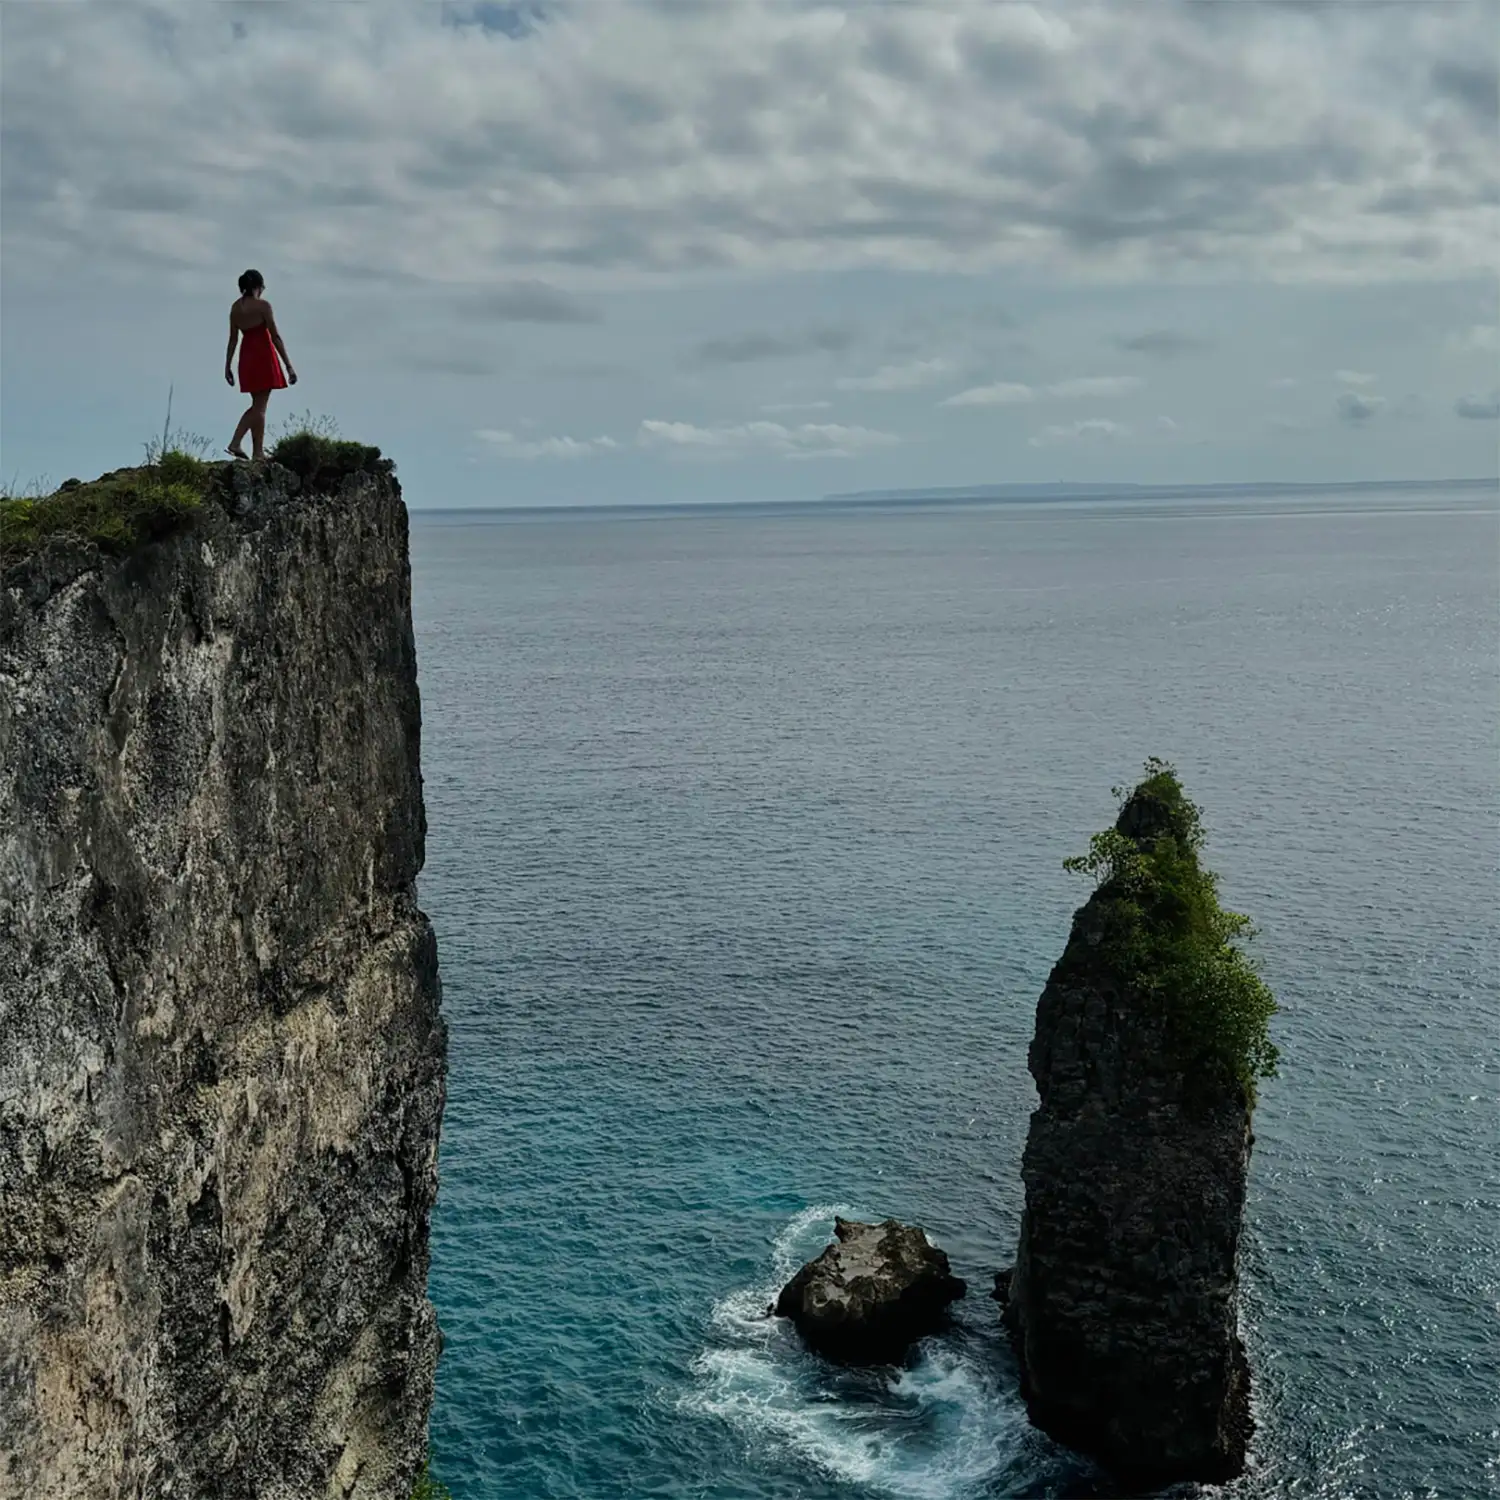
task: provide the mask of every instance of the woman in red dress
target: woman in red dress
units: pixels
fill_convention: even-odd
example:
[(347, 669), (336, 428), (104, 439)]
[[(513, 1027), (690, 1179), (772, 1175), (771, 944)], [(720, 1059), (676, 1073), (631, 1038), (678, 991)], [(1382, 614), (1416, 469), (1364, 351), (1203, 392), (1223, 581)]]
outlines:
[[(241, 295), (231, 306), (229, 343), (226, 354), (225, 382), (235, 384), (231, 366), (237, 342), (240, 338), (239, 377), (240, 390), (251, 395), (251, 405), (242, 416), (226, 451), (239, 460), (247, 458), (239, 444), (247, 431), (252, 435), (253, 459), (262, 459), (266, 408), (270, 392), (296, 383), (297, 377), (275, 323), (272, 307), (263, 297), (264, 280), (258, 271), (248, 270), (238, 279)], [(285, 376), (277, 353), (287, 362)]]

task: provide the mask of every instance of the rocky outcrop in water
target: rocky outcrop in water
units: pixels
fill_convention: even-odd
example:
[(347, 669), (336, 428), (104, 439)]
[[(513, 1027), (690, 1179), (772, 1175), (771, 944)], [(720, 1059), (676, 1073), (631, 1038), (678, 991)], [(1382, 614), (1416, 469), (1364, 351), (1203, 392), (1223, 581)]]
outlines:
[(791, 1319), (810, 1346), (827, 1357), (846, 1363), (882, 1363), (898, 1361), (913, 1342), (941, 1328), (949, 1304), (965, 1294), (965, 1282), (951, 1275), (947, 1255), (929, 1242), (923, 1230), (889, 1219), (877, 1225), (835, 1219), (835, 1242), (800, 1270), (780, 1293), (773, 1312)]
[(388, 464), (315, 494), (276, 466), (234, 469), (184, 531), (118, 557), (59, 540), (0, 575), (0, 1496), (29, 1500), (116, 1500), (120, 1497), (406, 1500), (423, 1455), (439, 1337), (425, 1289), (446, 1058), (434, 937), (414, 895), (425, 836), (405, 509)]
[[(1041, 996), (1028, 1060), (1041, 1100), (1032, 1117), (1024, 1157), (1025, 1207), (1015, 1270), (997, 1277), (996, 1292), (1019, 1359), (1024, 1393), (1033, 1423), (1063, 1442), (1093, 1456), (1118, 1476), (1142, 1485), (1189, 1479), (1219, 1482), (1241, 1472), (1250, 1431), (1248, 1366), (1237, 1330), (1237, 1256), (1251, 1142), (1251, 1091), (1223, 1067), (1184, 1064), (1182, 1040), (1168, 1007), (1142, 993), (1139, 974), (1119, 958), (1123, 886), (1106, 880), (1075, 916), (1070, 939)], [(1179, 810), (1144, 784), (1124, 805), (1116, 829), (1121, 861), (1168, 838), (1178, 870), (1196, 871), (1194, 831), (1178, 826)], [(1177, 919), (1165, 901), (1147, 909), (1146, 923)]]

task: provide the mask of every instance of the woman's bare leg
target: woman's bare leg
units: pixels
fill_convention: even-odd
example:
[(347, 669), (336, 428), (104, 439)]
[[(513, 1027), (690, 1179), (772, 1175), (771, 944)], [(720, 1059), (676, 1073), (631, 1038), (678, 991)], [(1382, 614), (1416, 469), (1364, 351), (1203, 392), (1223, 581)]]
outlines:
[(243, 438), (251, 428), (254, 411), (253, 402), (242, 415), (232, 437), (231, 442), (226, 451), (238, 457), (244, 457), (243, 451), (240, 446)]
[(266, 411), (270, 390), (253, 393), (252, 405), (249, 413), (253, 460), (263, 459), (263, 451)]

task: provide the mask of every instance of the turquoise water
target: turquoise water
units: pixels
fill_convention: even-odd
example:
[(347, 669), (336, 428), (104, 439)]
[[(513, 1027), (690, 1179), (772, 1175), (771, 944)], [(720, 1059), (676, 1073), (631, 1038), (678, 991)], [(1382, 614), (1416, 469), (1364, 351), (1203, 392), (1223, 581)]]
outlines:
[[(438, 931), (452, 1048), (431, 1287), (447, 1340), (432, 1423), (433, 1465), (461, 1500), (1047, 1496), (1108, 1492), (1081, 1463), (1027, 1427), (986, 1286), (1012, 1255), (1021, 1203), (1018, 1163), (1034, 1095), (1024, 1059), (1037, 997), (1086, 889), (1060, 867), (1114, 812), (1110, 791), (1153, 753), (1171, 757), (1204, 810), (1227, 901), (1257, 919), (1285, 1063), (1258, 1111), (1243, 1278), (1261, 1432), (1243, 1496), (1496, 1495), (1500, 1197), (1495, 934), (1500, 519), (1493, 494), (1368, 499), (561, 516), (414, 514), (412, 539), (430, 837), (421, 895)], [(972, 1286), (956, 1327), (902, 1373), (833, 1373), (760, 1313), (782, 1279), (825, 1241), (835, 1212), (906, 1217), (928, 1227)]]

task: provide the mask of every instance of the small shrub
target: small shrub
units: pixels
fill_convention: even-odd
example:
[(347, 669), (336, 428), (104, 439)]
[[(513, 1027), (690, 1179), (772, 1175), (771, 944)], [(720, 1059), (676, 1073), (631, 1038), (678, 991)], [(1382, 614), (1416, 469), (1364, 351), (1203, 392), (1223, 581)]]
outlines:
[(206, 492), (210, 479), (209, 466), (200, 458), (179, 450), (170, 450), (162, 455), (157, 466), (160, 477), (164, 484), (183, 484), (200, 494)]
[(153, 438), (144, 445), (146, 468), (155, 467), (170, 459), (191, 460), (203, 464), (214, 449), (214, 444), (206, 436), (181, 429), (166, 429), (162, 439)]
[(1185, 1067), (1230, 1072), (1254, 1101), (1256, 1079), (1275, 1076), (1279, 1055), (1269, 1036), (1269, 1020), (1278, 1007), (1254, 964), (1238, 944), (1255, 936), (1249, 918), (1219, 905), (1217, 877), (1198, 862), (1203, 838), (1200, 811), (1185, 795), (1172, 766), (1153, 757), (1140, 784), (1125, 797), (1116, 825), (1092, 837), (1088, 853), (1063, 862), (1069, 871), (1094, 875), (1103, 904), (1109, 955), (1124, 977), (1144, 998), (1166, 1010)]
[(327, 439), (311, 433), (298, 433), (283, 439), (266, 454), (272, 461), (289, 469), (305, 481), (332, 480), (351, 473), (374, 470), (381, 457), (380, 448), (351, 441)]
[(428, 1467), (425, 1463), (411, 1494), (411, 1500), (453, 1500), (451, 1492), (446, 1485), (431, 1477)]
[(338, 438), (336, 421), (326, 415), (315, 418), (309, 412), (286, 423), (274, 445), (267, 451), (267, 457), (295, 473), (305, 482), (331, 484), (351, 473), (376, 470), (382, 461), (379, 447)]

